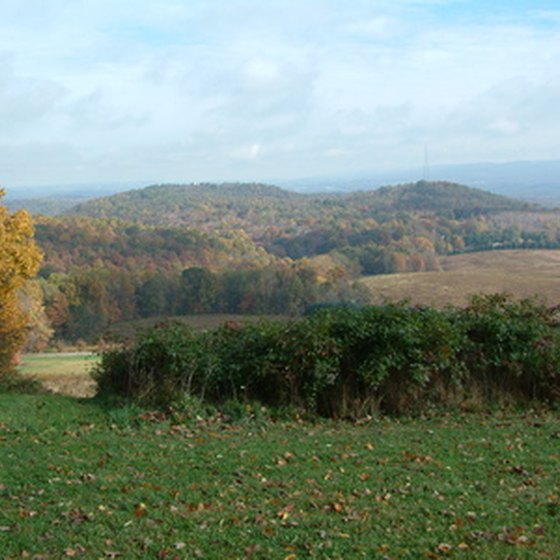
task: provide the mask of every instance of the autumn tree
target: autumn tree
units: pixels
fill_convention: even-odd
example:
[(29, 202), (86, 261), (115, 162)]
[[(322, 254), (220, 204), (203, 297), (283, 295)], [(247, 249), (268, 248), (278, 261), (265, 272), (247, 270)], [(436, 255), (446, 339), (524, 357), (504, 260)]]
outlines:
[(23, 352), (40, 352), (45, 350), (54, 332), (44, 307), (44, 296), (41, 284), (42, 281), (34, 279), (26, 283), (20, 293), (20, 299), (23, 311), (27, 314), (28, 326), (26, 339), (23, 348)]
[[(0, 375), (4, 374), (9, 370), (15, 355), (26, 340), (28, 318), (21, 305), (20, 292), (26, 281), (37, 273), (41, 259), (41, 253), (33, 240), (33, 227), (30, 215), (25, 211), (10, 213), (4, 206), (0, 205)], [(4, 191), (0, 188), (0, 199), (5, 195)]]

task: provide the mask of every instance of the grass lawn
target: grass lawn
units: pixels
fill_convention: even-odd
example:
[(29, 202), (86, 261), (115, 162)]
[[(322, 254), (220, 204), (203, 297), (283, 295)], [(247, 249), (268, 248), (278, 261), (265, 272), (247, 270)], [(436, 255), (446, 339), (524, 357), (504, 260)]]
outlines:
[(517, 414), (446, 416), (413, 420), (380, 420), (363, 424), (248, 421), (235, 425), (214, 419), (179, 423), (129, 408), (108, 408), (91, 401), (53, 395), (0, 395), (0, 553), (3, 558), (252, 558), (294, 560), (301, 558), (383, 558), (400, 559), (437, 558), (478, 559), (557, 558), (560, 547), (560, 416), (556, 415)]
[(89, 353), (36, 353), (34, 354), (24, 354), (19, 369), (23, 374), (43, 377), (47, 377), (53, 375), (80, 375), (87, 374), (92, 366), (97, 362), (99, 356)]

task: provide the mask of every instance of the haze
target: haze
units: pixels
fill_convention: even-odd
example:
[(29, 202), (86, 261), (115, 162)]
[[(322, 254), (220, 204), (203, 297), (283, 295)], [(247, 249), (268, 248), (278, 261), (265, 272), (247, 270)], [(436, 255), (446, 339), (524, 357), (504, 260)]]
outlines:
[(0, 0), (0, 181), (5, 187), (104, 181), (199, 181), (288, 179), (305, 176), (352, 173), (422, 166), (426, 145), (431, 164), (558, 159), (558, 135), (560, 120), (560, 10), (557, 1), (425, 1), (215, 0), (94, 0)]

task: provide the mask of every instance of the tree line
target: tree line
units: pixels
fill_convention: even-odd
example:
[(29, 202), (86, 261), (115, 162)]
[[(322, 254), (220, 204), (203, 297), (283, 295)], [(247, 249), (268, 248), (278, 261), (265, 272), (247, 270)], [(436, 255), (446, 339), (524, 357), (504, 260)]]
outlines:
[[(363, 275), (439, 270), (439, 256), (468, 251), (516, 248), (560, 248), (560, 221), (556, 212), (545, 212), (517, 201), (444, 182), (412, 184), (347, 195), (304, 196), (263, 185), (232, 185), (158, 186), (122, 194), (78, 206), (71, 215), (35, 218), (35, 242), (44, 254), (37, 281), (18, 284), (19, 304), (32, 319), (35, 336), (29, 339), (29, 348), (41, 349), (52, 335), (70, 341), (96, 339), (110, 323), (140, 318), (195, 313), (279, 313), (296, 314), (320, 302), (363, 301), (364, 295), (354, 282)], [(4, 210), (4, 221), (12, 216)]]

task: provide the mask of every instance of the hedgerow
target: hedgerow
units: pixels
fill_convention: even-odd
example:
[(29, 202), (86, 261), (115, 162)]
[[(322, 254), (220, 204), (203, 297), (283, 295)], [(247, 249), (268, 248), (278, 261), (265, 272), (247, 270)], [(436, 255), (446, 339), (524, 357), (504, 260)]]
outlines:
[(557, 311), (532, 300), (513, 301), (510, 297), (500, 294), (475, 297), (466, 309), (450, 308), (440, 310), (395, 304), (359, 308), (326, 308), (293, 322), (264, 321), (256, 324), (230, 325), (200, 333), (179, 324), (162, 324), (141, 336), (132, 345), (104, 352), (95, 374), (99, 391), (129, 397), (143, 404), (166, 405), (190, 396), (215, 404), (231, 401), (257, 402), (274, 407), (297, 407), (310, 413), (331, 417), (357, 417), (377, 413), (415, 413), (433, 405), (457, 405), (476, 396), (485, 403), (504, 398), (517, 401), (537, 400), (554, 404), (560, 395), (560, 344)]

